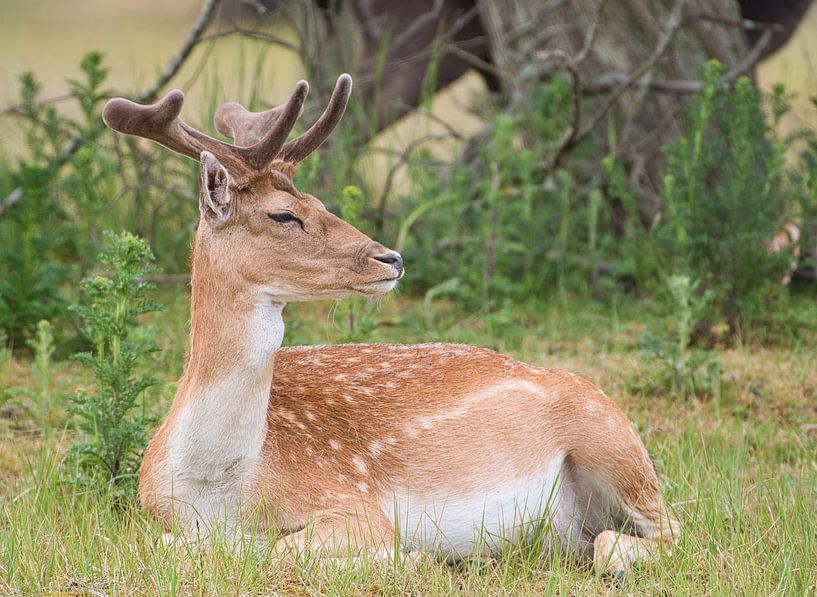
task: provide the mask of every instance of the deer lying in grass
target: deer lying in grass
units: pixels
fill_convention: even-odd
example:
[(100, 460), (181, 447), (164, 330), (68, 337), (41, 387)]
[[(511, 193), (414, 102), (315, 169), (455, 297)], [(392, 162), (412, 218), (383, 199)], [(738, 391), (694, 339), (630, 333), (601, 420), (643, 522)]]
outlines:
[(170, 527), (177, 524), (187, 537), (206, 536), (217, 526), (238, 537), (251, 519), (284, 536), (274, 548), (286, 558), (307, 550), (321, 557), (368, 553), (388, 554), (397, 543), (405, 549), (421, 548), (450, 559), (466, 557), (484, 547), (492, 552), (537, 533), (560, 550), (592, 554), (599, 571), (621, 571), (636, 559), (653, 555), (676, 538), (677, 526), (663, 505), (651, 460), (627, 418), (599, 388), (572, 373), (536, 368), (482, 348), (458, 345), (344, 345), (280, 349), (284, 330), (282, 310), (287, 302), (338, 298), (355, 293), (376, 298), (393, 289), (404, 272), (400, 255), (383, 247), (328, 211), (318, 199), (295, 188), (291, 178), (296, 165), (322, 144), (342, 117), (351, 89), (351, 77), (340, 76), (325, 112), (301, 137), (285, 142), (301, 111), (308, 87), (301, 81), (286, 104), (261, 113), (250, 113), (237, 104), (226, 104), (215, 114), (218, 131), (235, 139), (234, 146), (208, 137), (180, 120), (183, 94), (175, 90), (150, 107), (118, 98), (104, 107), (104, 121), (116, 131), (148, 138), (200, 162), (200, 216), (192, 257), (191, 346), (170, 412), (150, 443), (141, 468), (140, 493), (143, 506)]

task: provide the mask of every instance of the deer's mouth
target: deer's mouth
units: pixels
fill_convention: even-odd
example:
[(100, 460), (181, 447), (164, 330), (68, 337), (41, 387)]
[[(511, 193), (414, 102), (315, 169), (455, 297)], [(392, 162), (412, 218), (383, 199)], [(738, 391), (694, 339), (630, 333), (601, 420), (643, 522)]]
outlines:
[(367, 296), (380, 296), (389, 292), (395, 288), (398, 282), (402, 277), (402, 272), (400, 275), (376, 281), (354, 286), (353, 290)]

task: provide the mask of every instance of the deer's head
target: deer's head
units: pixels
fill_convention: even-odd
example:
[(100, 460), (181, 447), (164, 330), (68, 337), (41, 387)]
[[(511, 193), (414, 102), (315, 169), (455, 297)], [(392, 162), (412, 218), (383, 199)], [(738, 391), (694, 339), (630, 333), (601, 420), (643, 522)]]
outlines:
[(292, 179), (296, 166), (324, 142), (342, 118), (351, 90), (352, 78), (343, 74), (338, 80), (326, 110), (308, 131), (287, 143), (288, 136), (300, 114), (309, 88), (305, 81), (299, 82), (287, 103), (263, 112), (251, 113), (235, 102), (223, 105), (214, 116), (219, 132), (234, 139), (233, 145), (214, 139), (187, 125), (179, 116), (183, 102), (183, 93), (175, 89), (154, 105), (143, 106), (121, 98), (110, 100), (103, 110), (103, 119), (111, 129), (154, 140), (165, 147), (200, 161), (199, 222), (195, 251), (218, 272), (234, 272), (254, 290), (282, 302), (340, 297), (354, 293), (377, 297), (393, 289), (403, 272), (401, 255), (384, 247), (328, 211), (320, 200), (295, 188)]

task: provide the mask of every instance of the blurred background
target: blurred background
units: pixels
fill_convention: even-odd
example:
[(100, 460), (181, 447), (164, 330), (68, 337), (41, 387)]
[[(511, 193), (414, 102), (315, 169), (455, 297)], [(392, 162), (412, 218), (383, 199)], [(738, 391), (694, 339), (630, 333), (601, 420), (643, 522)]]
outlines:
[[(215, 136), (211, 117), (220, 103), (235, 100), (257, 110), (284, 102), (297, 79), (308, 78), (313, 88), (302, 126), (317, 116), (339, 72), (351, 72), (356, 79), (354, 98), (344, 123), (331, 142), (299, 171), (297, 180), (387, 244), (407, 253), (410, 273), (403, 291), (420, 300), (430, 323), (436, 302), (492, 322), (518, 319), (517, 307), (559, 299), (605, 305), (621, 299), (669, 301), (668, 278), (684, 275), (695, 285), (694, 296), (707, 304), (695, 318), (695, 339), (710, 343), (741, 336), (750, 328), (769, 330), (770, 303), (797, 292), (812, 293), (815, 275), (814, 186), (815, 67), (817, 7), (807, 0), (772, 3), (732, 0), (690, 1), (406, 1), (397, 6), (379, 0), (309, 1), (240, 0), (119, 3), (83, 0), (69, 2), (2, 2), (2, 116), (0, 120), (0, 223), (3, 239), (0, 323), (9, 344), (24, 348), (40, 318), (59, 319), (69, 345), (78, 323), (68, 310), (80, 279), (93, 270), (105, 229), (130, 230), (147, 239), (164, 272), (154, 278), (184, 290), (190, 235), (196, 222), (196, 166), (144, 141), (117, 136), (102, 127), (98, 114), (105, 99), (118, 94), (148, 103), (175, 86), (186, 91), (185, 120)], [(359, 318), (350, 317), (345, 337), (358, 337)]]

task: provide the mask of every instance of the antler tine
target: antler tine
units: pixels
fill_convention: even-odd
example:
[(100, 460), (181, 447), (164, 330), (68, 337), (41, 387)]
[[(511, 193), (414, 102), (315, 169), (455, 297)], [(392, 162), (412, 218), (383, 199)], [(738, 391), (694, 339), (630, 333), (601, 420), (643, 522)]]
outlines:
[(284, 145), (280, 156), (283, 161), (296, 163), (301, 161), (317, 149), (329, 136), (338, 124), (344, 113), (352, 88), (352, 77), (347, 74), (342, 74), (338, 79), (326, 109), (316, 122), (302, 135)]
[[(301, 80), (297, 84), (292, 94), (286, 104), (261, 113), (252, 113), (235, 104), (241, 111), (228, 108), (227, 114), (221, 113), (227, 119), (223, 124), (230, 122), (237, 126), (231, 126), (237, 144), (240, 137), (243, 142), (245, 135), (248, 139), (259, 138), (256, 142), (248, 147), (240, 147), (240, 151), (245, 154), (250, 164), (257, 170), (263, 170), (279, 155), (286, 140), (301, 113), (309, 88), (306, 81)], [(265, 134), (261, 136), (262, 127), (272, 125)], [(249, 123), (249, 128), (239, 131), (238, 127)], [(219, 119), (217, 114), (216, 119), (219, 130)]]
[(102, 117), (107, 126), (119, 132), (151, 139), (172, 150), (189, 157), (198, 160), (202, 151), (210, 151), (229, 169), (235, 174), (244, 173), (248, 168), (247, 157), (241, 153), (240, 149), (212, 138), (194, 129), (183, 122), (179, 116), (184, 100), (184, 94), (179, 90), (173, 90), (153, 105), (141, 105), (123, 98), (115, 98), (108, 101), (103, 110)]
[[(283, 126), (282, 118), (287, 112), (287, 108), (293, 99), (305, 98), (308, 91), (308, 84), (304, 81), (300, 81), (288, 103), (260, 112), (252, 112), (247, 110), (240, 104), (234, 102), (226, 103), (219, 107), (214, 116), (215, 127), (221, 134), (233, 138), (236, 145), (246, 147), (256, 144), (264, 137), (264, 133), (280, 123), (282, 132), (285, 130), (287, 136), (302, 111), (303, 102), (299, 101), (298, 108), (291, 125)], [(306, 86), (301, 97), (301, 86)]]
[(235, 144), (239, 146), (249, 146), (255, 144), (262, 138), (263, 132), (273, 125), (279, 116), (280, 105), (263, 112), (251, 112), (245, 109), (240, 103), (230, 102), (224, 104), (217, 109), (214, 115), (214, 124), (219, 133), (234, 140)]

